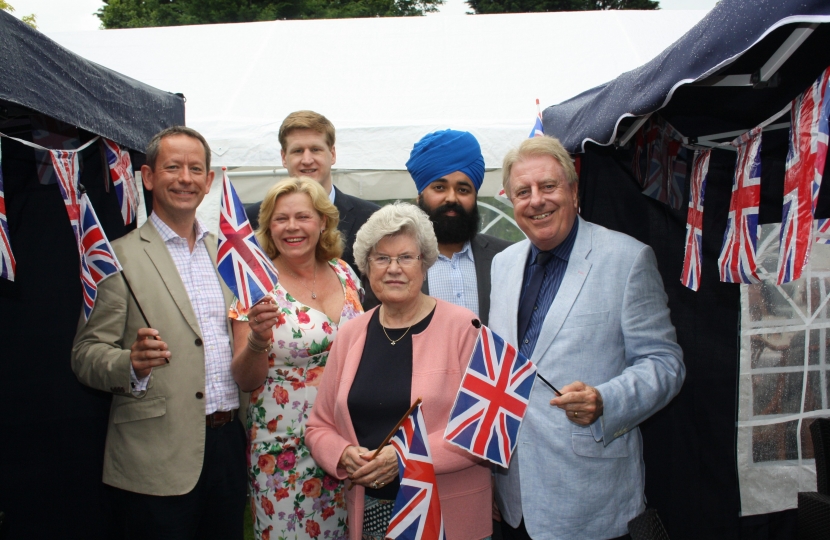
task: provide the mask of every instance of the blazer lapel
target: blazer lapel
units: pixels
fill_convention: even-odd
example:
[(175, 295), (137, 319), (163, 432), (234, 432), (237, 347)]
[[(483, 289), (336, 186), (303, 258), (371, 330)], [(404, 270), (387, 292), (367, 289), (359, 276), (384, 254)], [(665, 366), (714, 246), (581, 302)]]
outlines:
[(561, 328), (572, 308), (584, 284), (592, 265), (586, 258), (591, 250), (592, 232), (590, 224), (578, 217), (580, 221), (576, 238), (561, 285), (547, 314), (539, 337), (532, 356), (533, 363), (538, 363), (546, 354)]
[(142, 240), (146, 242), (144, 248), (148, 256), (157, 270), (167, 289), (170, 296), (175, 302), (188, 324), (197, 335), (201, 336), (201, 331), (185, 288), (174, 262), (165, 244), (154, 225), (148, 220), (140, 231)]
[(353, 205), (343, 192), (332, 186), (335, 191), (335, 205), (338, 209), (339, 213), (339, 223), (338, 228), (348, 236), (350, 235), (355, 222), (351, 210), (353, 209)]

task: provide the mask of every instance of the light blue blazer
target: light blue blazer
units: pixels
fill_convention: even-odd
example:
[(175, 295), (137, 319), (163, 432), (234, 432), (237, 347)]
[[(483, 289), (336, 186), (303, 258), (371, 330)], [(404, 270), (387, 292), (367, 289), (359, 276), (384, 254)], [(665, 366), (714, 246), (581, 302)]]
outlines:
[[(516, 450), (508, 469), (499, 469), (496, 474), (496, 498), (504, 519), (517, 528), (523, 515), (527, 531), (534, 540), (561, 539), (607, 539), (627, 534), (627, 522), (645, 509), (642, 440), (638, 425), (667, 404), (680, 390), (686, 373), (667, 305), (667, 299), (652, 249), (628, 236), (579, 219), (579, 229), (562, 284), (550, 308), (531, 358), (541, 375), (558, 388), (577, 380), (598, 388), (604, 400), (604, 415), (588, 428), (572, 423), (561, 409), (548, 404), (555, 394), (538, 380), (534, 386)], [(525, 264), (531, 244), (526, 240), (507, 248), (492, 260), (492, 282), (500, 284), (491, 291), (490, 329), (517, 346), (517, 314)]]

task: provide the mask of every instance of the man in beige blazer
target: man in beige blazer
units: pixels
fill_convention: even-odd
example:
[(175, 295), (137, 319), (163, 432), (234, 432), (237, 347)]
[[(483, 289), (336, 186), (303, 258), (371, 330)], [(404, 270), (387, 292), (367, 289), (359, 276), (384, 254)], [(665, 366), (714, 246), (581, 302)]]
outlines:
[[(239, 404), (239, 392), (230, 373), (231, 347), (227, 312), (232, 295), (215, 271), (217, 240), (196, 218), (196, 209), (210, 188), (215, 174), (210, 170), (210, 150), (202, 135), (188, 128), (173, 126), (156, 135), (147, 147), (147, 164), (142, 167), (143, 185), (153, 193), (153, 213), (143, 226), (112, 243), (125, 275), (114, 275), (99, 285), (96, 303), (88, 322), (81, 319), (73, 350), (72, 367), (81, 383), (113, 394), (105, 452), (103, 481), (118, 489), (120, 514), (129, 537), (148, 539), (242, 539), (246, 491), (245, 432), (240, 422), (234, 421)], [(125, 277), (135, 294), (132, 298)]]

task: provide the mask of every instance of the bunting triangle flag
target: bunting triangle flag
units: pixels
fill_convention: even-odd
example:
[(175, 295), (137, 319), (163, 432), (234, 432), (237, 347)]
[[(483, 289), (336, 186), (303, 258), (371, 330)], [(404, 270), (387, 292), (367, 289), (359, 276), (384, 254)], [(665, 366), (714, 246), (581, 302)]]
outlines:
[(104, 138), (102, 139), (111, 177), (113, 182), (124, 222), (125, 226), (132, 223), (136, 218), (138, 203), (138, 193), (129, 152), (121, 148), (114, 142)]
[(14, 282), (16, 267), (16, 261), (12, 252), (8, 224), (5, 201), (4, 181), (2, 171), (2, 157), (0, 154), (0, 277)]
[(116, 257), (115, 253), (103, 230), (86, 193), (82, 193), (80, 199), (81, 233), (81, 279), (83, 287), (83, 301), (84, 315), (87, 321), (93, 309), (97, 293), (97, 287), (100, 282), (111, 275), (120, 272), (122, 268)]
[(223, 188), (221, 199), (217, 261), (217, 267), (220, 275), (239, 300), (239, 305), (244, 313), (271, 292), (278, 282), (278, 273), (271, 260), (262, 249), (247, 218), (244, 208), (231, 183), (223, 167)]
[(700, 284), (702, 261), (702, 235), (704, 204), (704, 196), (711, 149), (697, 153), (694, 159), (687, 216), (687, 222), (686, 243), (683, 269), (681, 279), (684, 286), (695, 291), (699, 289)]
[(721, 281), (725, 282), (750, 284), (760, 282), (757, 270), (756, 252), (759, 226), (758, 217), (760, 202), (761, 176), (761, 151), (762, 127), (757, 127), (733, 141), (732, 145), (737, 148), (737, 160), (733, 183), (732, 194), (723, 244), (718, 261)]
[(808, 263), (813, 239), (817, 233), (829, 226), (825, 220), (815, 225), (813, 220), (825, 165), (828, 146), (828, 116), (830, 112), (830, 93), (828, 87), (830, 68), (827, 68), (813, 84), (792, 102), (789, 149), (786, 164), (784, 182), (784, 200), (780, 233), (777, 283), (782, 284), (799, 278)]

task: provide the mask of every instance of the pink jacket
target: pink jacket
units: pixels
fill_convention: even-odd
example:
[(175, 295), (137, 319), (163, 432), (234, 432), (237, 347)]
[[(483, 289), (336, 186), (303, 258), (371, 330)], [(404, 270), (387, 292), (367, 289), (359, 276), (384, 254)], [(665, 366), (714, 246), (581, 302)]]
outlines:
[[(465, 451), (444, 441), (443, 436), (449, 415), (478, 334), (471, 322), (476, 316), (467, 309), (438, 300), (434, 315), (426, 330), (413, 336), (413, 370), (411, 402), (420, 396), (436, 473), (444, 524), (447, 540), (476, 540), (492, 535), (491, 507), (492, 501), (490, 470), (488, 465)], [(340, 457), (347, 446), (358, 444), (348, 410), (347, 398), (364, 349), (367, 326), (374, 310), (348, 322), (341, 327), (328, 358), (327, 364), (307, 426), (305, 440), (316, 462), (330, 474), (342, 480), (347, 477), (345, 469), (338, 466)], [(364, 504), (364, 487), (357, 486), (346, 494), (350, 540), (361, 539)]]

